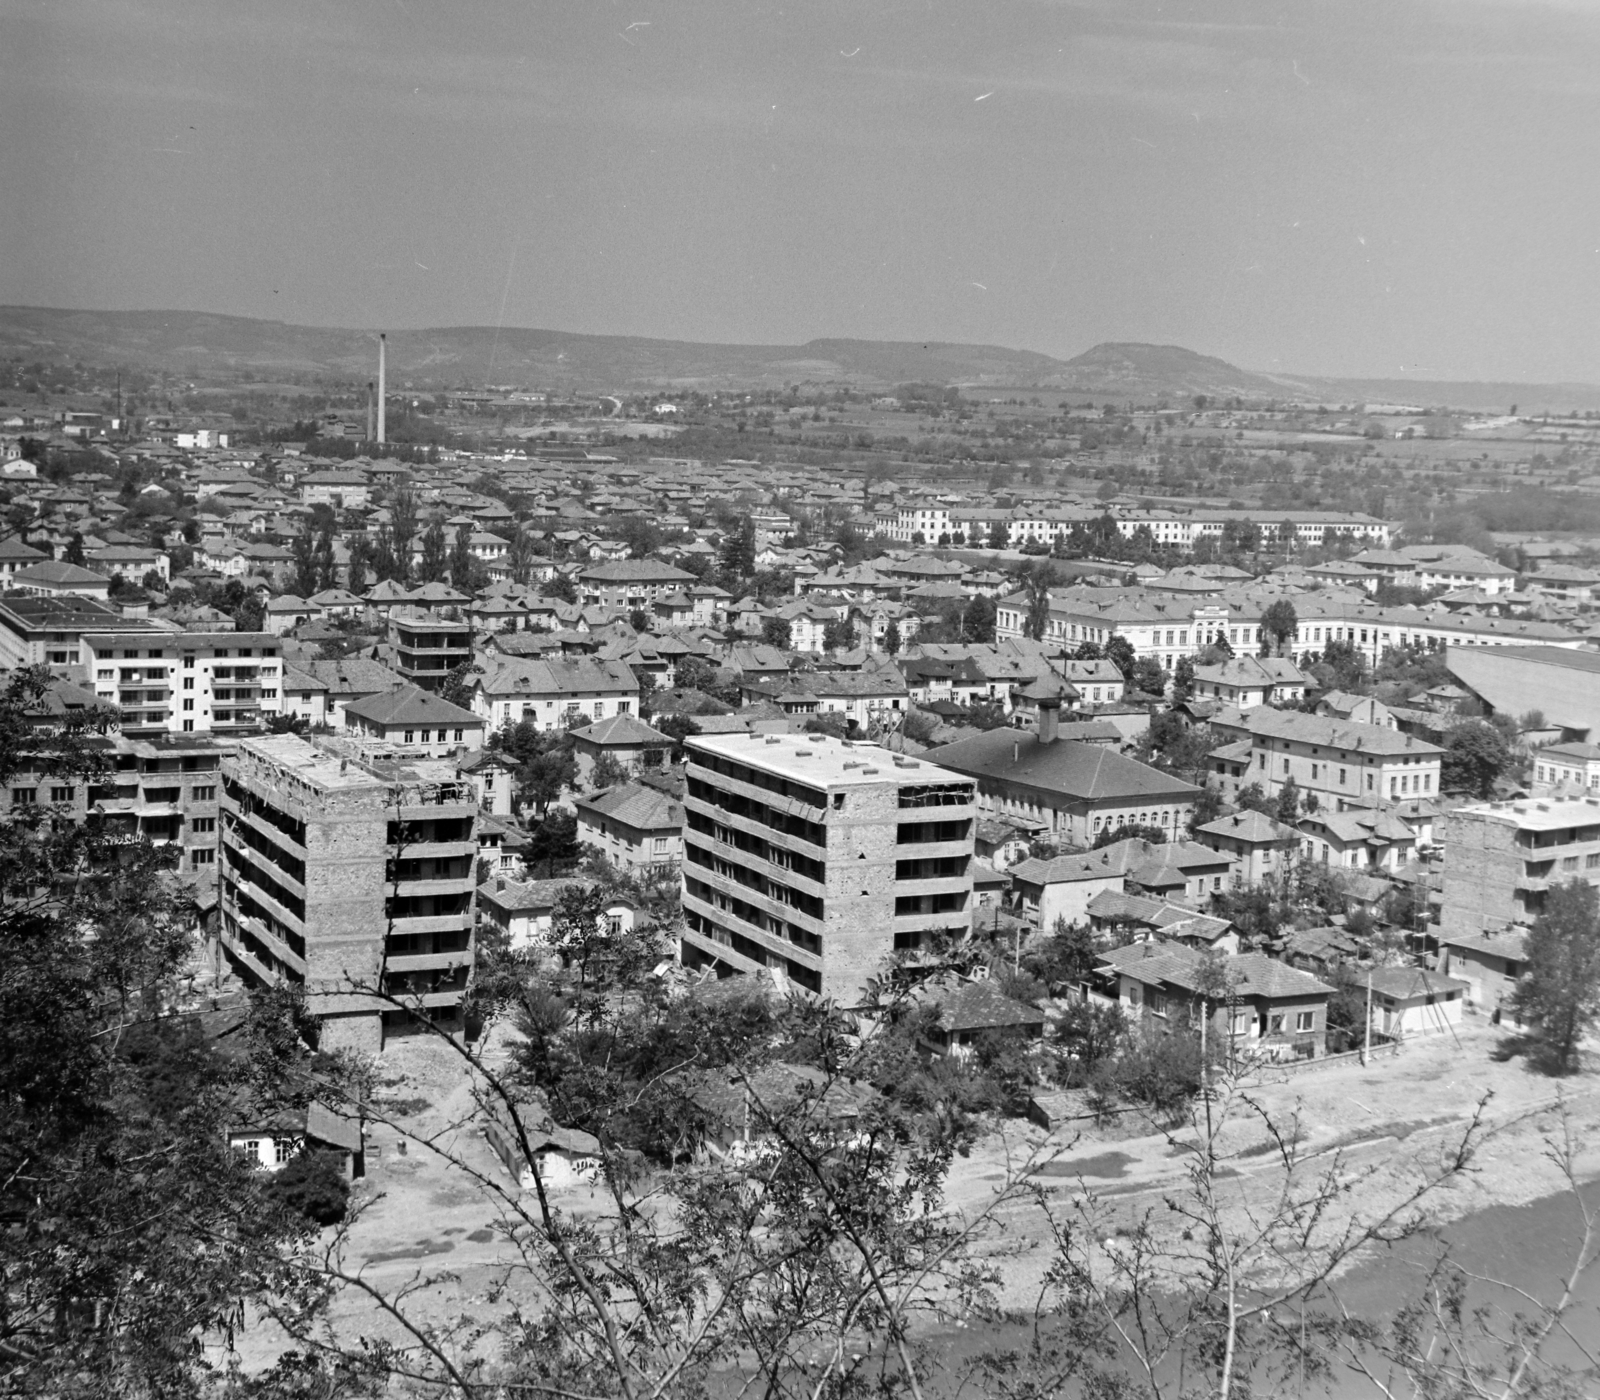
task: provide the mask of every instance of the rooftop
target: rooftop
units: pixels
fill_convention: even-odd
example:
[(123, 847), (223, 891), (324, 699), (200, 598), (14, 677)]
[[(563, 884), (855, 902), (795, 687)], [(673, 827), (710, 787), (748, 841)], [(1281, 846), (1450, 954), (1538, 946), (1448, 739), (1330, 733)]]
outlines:
[(891, 782), (908, 785), (945, 781), (958, 782), (964, 776), (921, 760), (891, 754), (874, 743), (849, 741), (818, 734), (792, 735), (693, 735), (684, 742), (692, 755), (709, 754), (821, 788), (868, 787)]
[(1600, 797), (1583, 795), (1482, 803), (1458, 808), (1452, 815), (1456, 818), (1469, 818), (1495, 822), (1525, 830), (1537, 831), (1556, 830), (1579, 825), (1600, 825)]

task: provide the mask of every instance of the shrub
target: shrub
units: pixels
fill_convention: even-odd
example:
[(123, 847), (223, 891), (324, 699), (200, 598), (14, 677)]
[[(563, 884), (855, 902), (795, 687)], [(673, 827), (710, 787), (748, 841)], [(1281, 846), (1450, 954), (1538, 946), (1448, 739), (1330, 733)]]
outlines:
[(348, 1206), (349, 1184), (344, 1174), (339, 1156), (333, 1153), (303, 1150), (275, 1173), (265, 1188), (268, 1197), (320, 1226), (335, 1224), (344, 1218)]

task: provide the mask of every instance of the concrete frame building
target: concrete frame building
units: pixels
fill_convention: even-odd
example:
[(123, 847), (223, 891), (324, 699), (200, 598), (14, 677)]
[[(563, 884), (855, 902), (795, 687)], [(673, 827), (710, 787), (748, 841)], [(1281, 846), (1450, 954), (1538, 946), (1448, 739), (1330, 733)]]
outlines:
[(849, 1004), (896, 950), (914, 950), (941, 935), (964, 937), (971, 927), (976, 786), (971, 780), (923, 761), (890, 754), (875, 746), (820, 735), (727, 735), (690, 737), (684, 813), (683, 905), (685, 920), (680, 956), (686, 967), (715, 966), (720, 973), (772, 971), (779, 980)]
[[(413, 1029), (419, 1015), (458, 1032), (472, 967), (478, 804), (472, 784), (457, 777), (453, 764), (435, 760), (397, 762), (392, 750), (348, 741), (283, 735), (244, 740), (222, 766), (219, 942), (233, 964), (258, 983), (286, 982), (304, 988), (309, 1011), (322, 1018), (324, 1047), (380, 1051), (387, 1035)], [(394, 1008), (381, 994), (404, 999), (406, 1009)]]
[(1510, 925), (1531, 923), (1542, 911), (1546, 891), (1554, 885), (1578, 879), (1600, 887), (1600, 796), (1577, 795), (1486, 803), (1458, 808), (1441, 819), (1441, 833), (1445, 851), (1440, 918), (1441, 942), (1444, 934), (1495, 933)]

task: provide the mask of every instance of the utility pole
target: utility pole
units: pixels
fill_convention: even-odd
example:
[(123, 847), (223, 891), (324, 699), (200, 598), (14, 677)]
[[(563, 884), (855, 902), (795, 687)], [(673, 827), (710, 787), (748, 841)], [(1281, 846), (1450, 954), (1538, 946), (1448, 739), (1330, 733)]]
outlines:
[(1371, 1031), (1373, 990), (1371, 969), (1369, 966), (1366, 987), (1366, 1007), (1363, 1048), (1360, 1061), (1362, 1065), (1368, 1064), (1370, 1060)]

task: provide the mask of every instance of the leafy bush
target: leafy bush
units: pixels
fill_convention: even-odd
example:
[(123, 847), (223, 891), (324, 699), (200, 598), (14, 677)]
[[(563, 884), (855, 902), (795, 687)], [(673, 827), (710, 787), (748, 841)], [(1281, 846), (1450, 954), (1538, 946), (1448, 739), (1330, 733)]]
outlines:
[(322, 1227), (337, 1223), (344, 1218), (348, 1206), (349, 1184), (344, 1174), (339, 1156), (333, 1153), (303, 1150), (274, 1174), (265, 1188), (265, 1195)]

